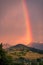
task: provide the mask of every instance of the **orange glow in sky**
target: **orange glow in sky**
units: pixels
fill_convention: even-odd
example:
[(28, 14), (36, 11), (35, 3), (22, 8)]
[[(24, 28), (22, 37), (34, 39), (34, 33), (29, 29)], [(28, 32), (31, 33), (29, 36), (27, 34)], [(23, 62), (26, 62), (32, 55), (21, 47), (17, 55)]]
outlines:
[[(21, 4), (22, 4), (22, 10), (23, 10), (24, 20), (26, 26), (26, 33), (25, 32), (23, 36), (18, 36), (17, 37), (14, 34), (11, 35), (11, 34), (9, 34), (8, 35), (7, 34), (4, 36), (1, 37), (0, 41), (4, 42), (4, 43), (8, 43), (12, 45), (18, 44), (18, 43), (26, 44), (26, 45), (33, 41), (33, 37), (32, 37), (31, 25), (30, 25), (30, 19), (28, 15), (28, 11), (26, 6), (25, 0), (21, 0), (22, 2)], [(6, 25), (8, 26), (9, 23), (9, 27), (11, 23), (8, 22), (6, 21), (9, 21), (9, 18), (8, 17), (5, 17), (5, 23), (7, 24), (5, 25), (6, 28)], [(11, 16), (16, 15), (15, 12), (12, 11), (13, 9), (12, 8), (11, 13), (9, 12), (10, 13), (9, 16), (11, 15)], [(12, 27), (14, 26), (15, 22)], [(11, 29), (11, 30), (13, 30)], [(13, 32), (11, 31), (11, 32)], [(6, 15), (7, 16), (7, 15)], [(8, 31), (7, 31), (8, 32)], [(17, 33), (18, 33), (18, 32)]]

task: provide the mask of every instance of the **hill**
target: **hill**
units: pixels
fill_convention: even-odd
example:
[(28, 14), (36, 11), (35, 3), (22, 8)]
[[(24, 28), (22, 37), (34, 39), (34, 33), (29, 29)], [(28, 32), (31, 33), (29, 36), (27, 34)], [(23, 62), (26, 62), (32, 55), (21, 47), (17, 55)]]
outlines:
[(12, 58), (17, 58), (22, 57), (30, 59), (36, 59), (42, 57), (43, 57), (43, 50), (41, 50), (30, 47), (27, 46), (22, 44), (17, 44), (19, 45), (12, 46), (7, 49), (9, 55), (10, 54), (12, 56), (14, 57)]
[[(43, 58), (43, 50), (41, 50), (30, 47), (27, 46), (22, 44), (17, 44), (19, 45), (12, 46), (7, 49), (7, 55), (12, 56), (14, 62), (18, 63), (26, 61), (24, 62), (26, 63), (31, 61), (32, 63), (34, 61), (36, 64), (37, 60), (38, 59), (39, 59)], [(43, 62), (43, 59), (42, 60)], [(40, 60), (40, 62), (41, 62), (41, 61)], [(35, 65), (35, 64), (34, 63), (34, 65)]]
[(32, 47), (38, 49), (43, 50), (43, 43), (38, 43), (34, 42), (29, 44), (26, 46)]
[(25, 51), (24, 50), (35, 52), (38, 53), (43, 54), (43, 50), (37, 49), (32, 47), (28, 47), (28, 46), (21, 44), (17, 44), (19, 45), (12, 46), (8, 48), (9, 51), (13, 51), (14, 50), (19, 51), (17, 50), (21, 51)]
[[(2, 64), (3, 62), (4, 64), (5, 65), (6, 65), (7, 62), (7, 65), (43, 65), (43, 53), (39, 54), (41, 53), (35, 51), (36, 49), (35, 48), (31, 48), (21, 44), (15, 45), (17, 46), (12, 46), (6, 49), (3, 49), (2, 47), (2, 43), (0, 46), (0, 51), (1, 55), (0, 53), (0, 59), (2, 59), (1, 62), (3, 60)], [(37, 48), (37, 50), (38, 50), (38, 49)], [(6, 51), (5, 52), (5, 50), (6, 50)], [(41, 50), (40, 49), (40, 51), (41, 51)]]

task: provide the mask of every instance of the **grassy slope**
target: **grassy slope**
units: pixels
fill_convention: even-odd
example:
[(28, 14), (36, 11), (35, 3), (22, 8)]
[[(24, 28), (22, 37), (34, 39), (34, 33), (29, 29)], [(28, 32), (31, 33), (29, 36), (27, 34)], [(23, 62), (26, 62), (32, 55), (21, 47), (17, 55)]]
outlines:
[(43, 57), (43, 54), (36, 53), (31, 51), (11, 51), (13, 52), (8, 52), (8, 55), (10, 55), (14, 58), (24, 57), (24, 58), (32, 60), (33, 59), (35, 59)]
[[(28, 47), (24, 45), (18, 44), (18, 45), (10, 47), (8, 50), (8, 55), (12, 56), (14, 58), (24, 57), (24, 58), (32, 60), (33, 59), (35, 59), (43, 57), (43, 54), (38, 53), (37, 50), (38, 49), (31, 48)], [(38, 50), (38, 51), (39, 51), (40, 50)]]

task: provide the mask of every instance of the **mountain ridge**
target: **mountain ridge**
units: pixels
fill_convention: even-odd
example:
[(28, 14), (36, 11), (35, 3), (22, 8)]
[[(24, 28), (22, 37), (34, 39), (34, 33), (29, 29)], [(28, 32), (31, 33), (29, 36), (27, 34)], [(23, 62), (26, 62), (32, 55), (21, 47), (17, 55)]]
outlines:
[(40, 43), (36, 42), (38, 43), (34, 42), (29, 44), (26, 46), (32, 47), (38, 49), (43, 50), (43, 43)]
[(26, 49), (26, 50), (39, 53), (42, 54), (43, 54), (43, 50), (38, 49), (31, 47), (29, 47), (25, 45), (21, 44), (17, 44), (17, 45), (9, 47), (8, 50), (10, 51), (16, 49), (17, 50), (21, 50), (22, 51)]

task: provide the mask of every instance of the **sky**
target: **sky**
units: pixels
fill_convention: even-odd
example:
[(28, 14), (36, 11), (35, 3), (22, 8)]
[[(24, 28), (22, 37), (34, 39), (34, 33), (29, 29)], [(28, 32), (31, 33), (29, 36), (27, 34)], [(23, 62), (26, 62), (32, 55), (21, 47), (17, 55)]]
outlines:
[(43, 0), (0, 0), (0, 42), (12, 44), (16, 44), (20, 43), (29, 44), (31, 42), (42, 42), (43, 44)]

